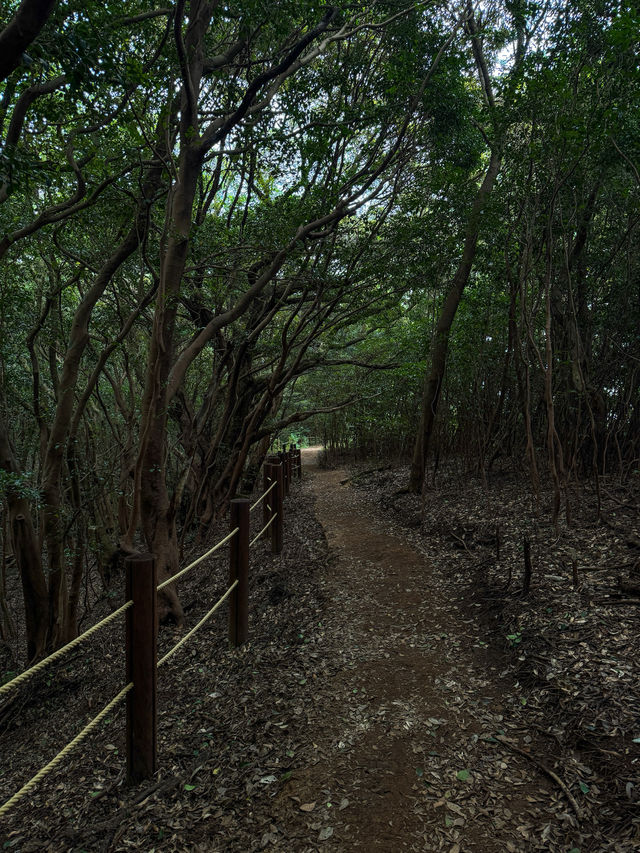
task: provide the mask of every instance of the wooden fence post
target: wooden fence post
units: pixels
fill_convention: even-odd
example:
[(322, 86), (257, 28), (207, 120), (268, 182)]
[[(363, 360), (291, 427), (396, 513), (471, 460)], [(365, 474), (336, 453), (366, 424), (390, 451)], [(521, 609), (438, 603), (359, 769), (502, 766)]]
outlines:
[(276, 486), (271, 494), (273, 498), (271, 505), (276, 514), (275, 520), (270, 527), (271, 531), (272, 553), (277, 554), (281, 553), (283, 545), (284, 495), (284, 466), (279, 456), (272, 456), (267, 458), (272, 470), (271, 476), (276, 481)]
[(294, 444), (292, 444), (290, 449), (292, 454), (293, 463), (293, 467), (297, 474), (298, 479), (302, 479), (301, 458), (301, 450)]
[(282, 465), (283, 473), (283, 486), (284, 490), (283, 494), (285, 498), (289, 496), (289, 481), (288, 456), (287, 451), (282, 451), (279, 455), (280, 460)]
[(245, 498), (237, 498), (230, 501), (230, 530), (238, 528), (238, 532), (230, 541), (230, 561), (229, 582), (230, 586), (236, 579), (238, 583), (229, 599), (229, 641), (231, 646), (238, 647), (248, 640), (248, 599), (249, 577), (249, 537), (250, 501)]
[(133, 682), (133, 689), (126, 695), (126, 718), (127, 774), (129, 783), (134, 784), (151, 777), (156, 772), (157, 740), (157, 641), (158, 625), (157, 602), (157, 570), (155, 560), (151, 554), (142, 554), (129, 557), (125, 560), (126, 574), (126, 600), (133, 600), (134, 604), (126, 612), (126, 683)]
[(277, 516), (273, 525), (275, 532), (272, 549), (274, 553), (278, 554), (282, 552), (283, 546), (284, 514), (284, 496), (285, 492), (284, 479), (284, 466), (282, 464), (273, 467), (276, 477), (275, 499), (274, 504)]
[[(273, 513), (272, 507), (274, 506), (274, 498), (273, 489), (263, 500), (263, 527), (266, 527)], [(271, 463), (265, 460), (263, 471), (263, 492), (267, 491), (274, 481), (274, 476), (271, 470)], [(270, 536), (270, 530), (266, 529), (264, 535), (266, 537)]]

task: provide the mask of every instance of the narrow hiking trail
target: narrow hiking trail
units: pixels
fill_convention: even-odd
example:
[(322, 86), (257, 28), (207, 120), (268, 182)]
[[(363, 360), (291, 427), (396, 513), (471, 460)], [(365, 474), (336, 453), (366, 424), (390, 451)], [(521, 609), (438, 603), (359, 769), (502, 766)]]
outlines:
[[(555, 766), (547, 737), (523, 719), (523, 694), (483, 609), (461, 597), (461, 586), (432, 566), (441, 556), (436, 536), (420, 539), (382, 514), (369, 495), (351, 484), (348, 471), (319, 469), (314, 451), (305, 451), (303, 482), (296, 481), (286, 502), (283, 554), (273, 556), (265, 539), (252, 551), (249, 642), (236, 650), (228, 648), (225, 613), (219, 612), (162, 671), (159, 686), (159, 769), (154, 778), (131, 789), (125, 783), (123, 710), (77, 754), (0, 828), (0, 842), (24, 853), (116, 853), (127, 850), (161, 853), (349, 853), (353, 851), (476, 853), (604, 853), (627, 853), (637, 847), (593, 842), (579, 833), (575, 799), (562, 780), (544, 771)], [(121, 682), (121, 637), (114, 626), (113, 635), (23, 698), (13, 717), (5, 717), (4, 763), (0, 778), (9, 793), (77, 731), (81, 711), (91, 716)], [(227, 556), (220, 552), (180, 587), (190, 627), (197, 622), (215, 590), (224, 589), (228, 574)], [(183, 636), (177, 629), (163, 628), (160, 638), (161, 653)], [(97, 698), (83, 687), (88, 672), (104, 696)], [(253, 520), (257, 532), (263, 519), (258, 513)]]
[[(557, 793), (538, 769), (491, 738), (506, 728), (504, 700), (508, 687), (500, 673), (500, 662), (490, 657), (477, 620), (448, 598), (425, 555), (412, 546), (351, 487), (346, 471), (314, 468), (314, 451), (305, 452), (305, 470), (311, 472), (316, 514), (326, 534), (331, 554), (329, 573), (320, 581), (327, 600), (322, 625), (328, 646), (335, 646), (342, 665), (329, 684), (322, 684), (306, 714), (318, 760), (294, 774), (277, 799), (276, 813), (285, 824), (298, 823), (300, 839), (306, 832), (317, 833), (317, 847), (301, 843), (300, 850), (446, 851), (453, 853), (547, 849), (533, 844), (533, 835), (544, 831), (544, 804), (557, 803)], [(567, 852), (572, 847), (573, 821), (568, 814)]]

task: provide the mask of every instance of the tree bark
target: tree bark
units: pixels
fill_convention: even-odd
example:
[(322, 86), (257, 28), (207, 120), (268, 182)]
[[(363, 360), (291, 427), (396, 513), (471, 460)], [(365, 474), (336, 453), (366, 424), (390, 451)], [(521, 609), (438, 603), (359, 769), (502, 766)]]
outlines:
[(13, 18), (0, 33), (0, 80), (4, 80), (18, 65), (25, 50), (36, 38), (49, 18), (56, 4), (56, 0), (23, 0)]
[[(194, 2), (189, 7), (189, 22), (183, 35), (186, 1), (178, 0), (174, 22), (174, 34), (181, 72), (179, 147), (177, 177), (167, 201), (160, 270), (160, 278), (147, 365), (140, 431), (141, 436), (135, 476), (136, 497), (126, 541), (130, 544), (140, 521), (147, 546), (156, 559), (160, 578), (174, 574), (178, 567), (178, 543), (175, 528), (175, 502), (170, 500), (166, 479), (166, 442), (168, 405), (179, 389), (187, 369), (197, 355), (218, 330), (242, 315), (286, 260), (290, 246), (278, 253), (267, 271), (240, 297), (232, 308), (212, 320), (174, 363), (175, 325), (182, 281), (190, 243), (194, 200), (204, 160), (214, 145), (222, 140), (252, 112), (263, 110), (272, 99), (278, 86), (297, 69), (300, 55), (313, 40), (325, 31), (338, 12), (331, 7), (318, 25), (296, 42), (284, 59), (253, 79), (236, 110), (214, 121), (200, 133), (198, 100), (204, 71), (204, 41), (214, 7), (214, 3)], [(174, 585), (163, 591), (165, 616), (171, 614), (179, 624), (183, 621), (183, 614)], [(291, 243), (295, 246), (308, 232), (302, 226)], [(341, 208), (328, 216), (329, 223), (345, 213)], [(260, 92), (271, 82), (272, 88), (258, 100)]]
[[(131, 547), (139, 519), (148, 550), (155, 556), (160, 581), (177, 572), (179, 552), (175, 526), (175, 508), (170, 500), (166, 479), (167, 385), (174, 358), (174, 332), (182, 280), (189, 247), (194, 199), (206, 151), (199, 137), (197, 102), (203, 71), (203, 42), (213, 9), (213, 4), (193, 3), (185, 41), (182, 34), (185, 4), (179, 1), (174, 22), (174, 34), (181, 64), (182, 86), (180, 97), (179, 156), (177, 177), (167, 199), (160, 266), (160, 280), (156, 299), (152, 332), (148, 355), (140, 428), (140, 445), (136, 464), (134, 505), (125, 544)], [(174, 585), (162, 592), (161, 618), (171, 614), (178, 624), (183, 624), (184, 616)]]
[[(10, 485), (7, 491), (7, 499), (9, 510), (9, 522), (14, 553), (21, 580), (25, 611), (27, 655), (29, 661), (42, 656), (46, 647), (48, 627), (48, 600), (46, 580), (42, 566), (38, 535), (34, 527), (29, 502), (19, 491)], [(11, 475), (17, 475), (21, 473), (3, 421), (0, 418), (0, 467)]]
[(73, 421), (73, 415), (76, 402), (76, 390), (82, 359), (90, 338), (89, 327), (94, 308), (118, 270), (134, 252), (148, 227), (149, 203), (153, 198), (161, 180), (162, 168), (159, 164), (151, 168), (144, 185), (133, 225), (122, 241), (105, 261), (85, 295), (74, 316), (60, 376), (58, 398), (44, 459), (42, 480), (44, 535), (47, 551), (49, 579), (49, 615), (50, 623), (49, 644), (54, 647), (62, 642), (69, 634), (66, 618), (68, 614), (64, 546), (64, 526), (61, 483), (65, 451)]
[(423, 488), (428, 450), (432, 434), (445, 371), (450, 331), (467, 282), (469, 278), (476, 252), (481, 220), (481, 214), (494, 186), (501, 164), (501, 154), (495, 148), (491, 154), (489, 165), (475, 197), (466, 230), (463, 252), (440, 313), (431, 346), (429, 369), (425, 377), (420, 422), (416, 438), (408, 486), (408, 491), (419, 495)]

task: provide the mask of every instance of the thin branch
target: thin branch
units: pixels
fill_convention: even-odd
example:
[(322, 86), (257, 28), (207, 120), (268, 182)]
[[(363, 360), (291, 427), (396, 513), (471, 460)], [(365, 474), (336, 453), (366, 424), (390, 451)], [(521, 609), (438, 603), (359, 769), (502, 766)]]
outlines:
[(176, 13), (173, 20), (174, 28), (174, 35), (180, 68), (188, 104), (188, 124), (194, 124), (194, 120), (197, 113), (197, 101), (191, 76), (184, 42), (182, 34), (182, 25), (184, 16), (185, 0), (178, 0), (176, 8)]
[(632, 170), (636, 180), (640, 186), (640, 173), (636, 166), (624, 152), (620, 149), (612, 135), (609, 138), (620, 155), (626, 162)]
[(174, 9), (170, 8), (162, 8), (153, 10), (133, 16), (115, 20), (111, 23), (111, 27), (126, 26), (144, 21), (150, 19), (163, 16), (172, 17), (174, 13)]

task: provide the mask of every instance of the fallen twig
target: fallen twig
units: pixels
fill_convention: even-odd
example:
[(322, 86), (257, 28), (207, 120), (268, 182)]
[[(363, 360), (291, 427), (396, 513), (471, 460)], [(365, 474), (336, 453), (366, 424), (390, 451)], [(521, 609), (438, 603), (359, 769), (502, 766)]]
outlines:
[(474, 557), (469, 550), (466, 543), (463, 538), (459, 537), (447, 524), (447, 529), (449, 534), (456, 540), (461, 543), (468, 555), (472, 558)]
[(559, 776), (534, 755), (508, 741), (502, 736), (496, 735), (495, 738), (498, 742), (515, 752), (527, 758), (533, 763), (559, 786), (567, 798), (580, 821), (582, 816), (580, 808), (577, 802), (567, 786)]

